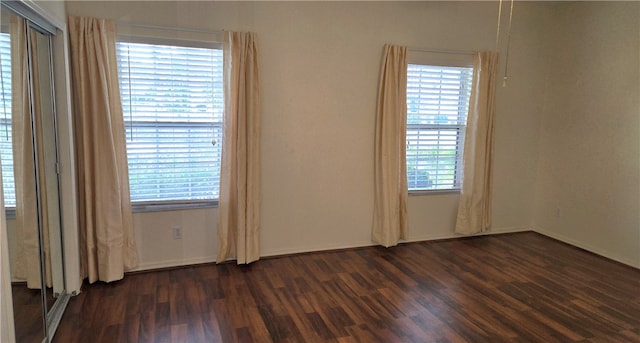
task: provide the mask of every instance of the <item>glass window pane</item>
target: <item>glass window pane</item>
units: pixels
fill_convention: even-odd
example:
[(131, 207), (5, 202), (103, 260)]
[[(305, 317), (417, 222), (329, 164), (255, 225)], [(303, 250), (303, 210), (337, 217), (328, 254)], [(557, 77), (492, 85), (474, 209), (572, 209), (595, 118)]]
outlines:
[(0, 155), (2, 166), (2, 177), (5, 207), (15, 207), (16, 203), (14, 175), (13, 170), (13, 158), (12, 137), (11, 122), (12, 118), (11, 103), (11, 67), (10, 44), (10, 34), (0, 33), (0, 103)]
[(407, 78), (407, 148), (406, 153), (408, 190), (451, 189), (459, 188), (461, 180), (461, 169), (464, 138), (472, 79), (472, 68), (446, 67), (409, 64)]
[(126, 130), (131, 196), (132, 201), (210, 200), (218, 198), (221, 154), (222, 122), (224, 110), (222, 61), (222, 51), (218, 49), (192, 48), (177, 46), (155, 45), (118, 42), (117, 47), (120, 86)]

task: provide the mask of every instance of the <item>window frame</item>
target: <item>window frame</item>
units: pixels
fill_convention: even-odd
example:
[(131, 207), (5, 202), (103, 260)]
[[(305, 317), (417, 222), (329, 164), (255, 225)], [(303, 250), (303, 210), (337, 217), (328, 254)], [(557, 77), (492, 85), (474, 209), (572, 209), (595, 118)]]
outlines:
[[(470, 53), (464, 53), (428, 51), (409, 50), (408, 54), (407, 69), (408, 74), (408, 65), (438, 66), (443, 67), (452, 67), (471, 68), (472, 78), (473, 76), (473, 64), (474, 56)], [(458, 183), (454, 178), (454, 187), (445, 189), (410, 189), (407, 181), (407, 190), (409, 196), (416, 196), (450, 194), (460, 194), (463, 178), (463, 168), (464, 156), (461, 156), (460, 165), (456, 167), (455, 173), (459, 175)], [(465, 125), (448, 125), (426, 124), (408, 124), (408, 107), (407, 110), (407, 117), (405, 120), (406, 125), (404, 134), (408, 134), (410, 126), (420, 129), (432, 130), (443, 129), (454, 129), (454, 128), (466, 130), (468, 123), (468, 112)], [(462, 154), (464, 153), (464, 138), (466, 138), (466, 131), (464, 136), (457, 135), (458, 145)], [(407, 86), (409, 81), (407, 78)]]
[[(127, 43), (176, 46), (190, 48), (201, 48), (223, 50), (223, 43), (221, 42), (208, 39), (174, 38), (159, 37), (155, 35), (149, 35), (145, 34), (141, 35), (128, 33), (126, 34), (118, 34), (116, 38), (116, 43)], [(131, 207), (133, 213), (157, 212), (209, 208), (219, 207), (219, 199), (172, 200), (134, 201), (130, 198)], [(220, 122), (219, 126), (224, 127), (224, 123)], [(123, 117), (128, 116), (123, 110)], [(224, 84), (222, 88), (224, 93)], [(128, 162), (128, 153), (127, 155), (127, 164)], [(123, 97), (122, 101), (125, 101)]]

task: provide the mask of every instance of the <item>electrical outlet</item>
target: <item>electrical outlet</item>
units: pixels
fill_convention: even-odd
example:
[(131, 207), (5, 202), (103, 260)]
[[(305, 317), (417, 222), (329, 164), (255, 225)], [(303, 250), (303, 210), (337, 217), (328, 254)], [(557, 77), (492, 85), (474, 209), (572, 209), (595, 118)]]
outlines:
[(178, 227), (174, 227), (173, 230), (173, 236), (174, 240), (182, 239), (183, 237), (183, 233), (182, 228)]

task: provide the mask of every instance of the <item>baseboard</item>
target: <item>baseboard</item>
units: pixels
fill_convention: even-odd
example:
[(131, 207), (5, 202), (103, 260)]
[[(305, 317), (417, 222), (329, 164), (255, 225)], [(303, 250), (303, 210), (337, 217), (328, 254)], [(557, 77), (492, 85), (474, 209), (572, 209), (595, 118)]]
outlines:
[(127, 271), (130, 272), (134, 272), (150, 270), (159, 269), (178, 267), (200, 264), (210, 263), (214, 263), (216, 260), (216, 256), (206, 256), (206, 257), (187, 259), (174, 260), (158, 261), (160, 262), (141, 263), (137, 268)]
[(498, 234), (513, 233), (531, 231), (531, 228), (515, 227), (508, 228), (492, 229), (490, 231), (469, 235), (464, 235), (452, 233), (440, 235), (425, 235), (412, 237), (405, 242), (414, 242), (427, 241), (440, 240), (460, 238), (466, 237), (481, 236), (496, 235)]
[(318, 252), (338, 250), (359, 248), (364, 247), (376, 245), (373, 242), (369, 241), (367, 242), (358, 242), (349, 244), (341, 245), (330, 246), (314, 247), (306, 247), (302, 249), (299, 248), (283, 249), (268, 251), (262, 253), (260, 257), (272, 257), (286, 255), (300, 254), (305, 253)]
[[(361, 241), (349, 244), (329, 246), (322, 246), (299, 248), (283, 249), (267, 251), (262, 252), (261, 257), (272, 257), (305, 253), (316, 252), (350, 249), (372, 246), (377, 245), (371, 241)], [(216, 261), (216, 256), (207, 256), (205, 257), (188, 259), (170, 260), (156, 262), (142, 263), (136, 268), (128, 272), (135, 272), (159, 269), (180, 267), (199, 264), (212, 263)], [(454, 233), (443, 235), (427, 235), (411, 237), (409, 240), (403, 241), (399, 244), (405, 243), (436, 240), (462, 238), (462, 237), (481, 236), (529, 231), (532, 230), (528, 228), (507, 228), (493, 229), (490, 231), (472, 235), (459, 235)]]
[(590, 252), (611, 260), (630, 266), (634, 268), (640, 269), (640, 261), (635, 261), (618, 256), (615, 254), (605, 250), (596, 247), (589, 244), (584, 243), (568, 237), (561, 235), (539, 228), (533, 228), (533, 231), (576, 247)]

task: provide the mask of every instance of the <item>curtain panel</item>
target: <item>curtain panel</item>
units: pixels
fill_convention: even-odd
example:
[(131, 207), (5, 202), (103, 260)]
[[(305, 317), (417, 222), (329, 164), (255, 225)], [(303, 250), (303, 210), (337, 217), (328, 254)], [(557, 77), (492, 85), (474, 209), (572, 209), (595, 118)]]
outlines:
[(400, 239), (406, 239), (408, 234), (407, 213), (407, 200), (408, 196), (406, 166), (406, 98), (407, 76), (407, 47), (392, 45), (385, 45), (383, 59), (380, 74), (377, 104), (375, 138), (374, 159), (374, 212), (372, 232), (372, 240), (386, 247), (397, 245)]
[(122, 279), (125, 271), (138, 266), (138, 256), (135, 243), (129, 189), (126, 141), (117, 70), (115, 27), (113, 21), (82, 17), (69, 17), (69, 29), (71, 56), (72, 86), (76, 156), (77, 165), (81, 256), (81, 270), (89, 282), (102, 281), (108, 282)]
[(258, 260), (260, 256), (261, 165), (260, 156), (261, 115), (260, 102), (260, 86), (257, 37), (256, 33), (224, 32), (224, 57), (225, 107), (220, 184), (219, 215), (219, 237), (220, 243), (217, 262), (222, 262), (229, 258), (236, 258), (238, 264), (243, 264)]
[(455, 232), (461, 234), (473, 234), (487, 231), (491, 227), (492, 203), (492, 180), (495, 106), (495, 94), (498, 57), (498, 52), (478, 52), (474, 59), (474, 72), (470, 100), (464, 148), (463, 174), (460, 198), (456, 221)]

